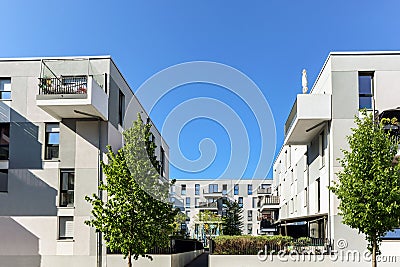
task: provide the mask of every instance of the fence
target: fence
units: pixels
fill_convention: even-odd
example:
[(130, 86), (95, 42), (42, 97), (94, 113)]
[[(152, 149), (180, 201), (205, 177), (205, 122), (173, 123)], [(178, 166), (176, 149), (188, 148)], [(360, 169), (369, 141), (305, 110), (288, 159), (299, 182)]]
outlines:
[[(200, 242), (196, 240), (190, 239), (171, 239), (169, 245), (166, 247), (155, 247), (149, 250), (148, 254), (156, 255), (165, 254), (175, 254), (199, 250), (203, 249), (203, 244)], [(111, 251), (108, 247), (107, 250), (107, 254), (121, 254), (121, 252), (119, 251)]]

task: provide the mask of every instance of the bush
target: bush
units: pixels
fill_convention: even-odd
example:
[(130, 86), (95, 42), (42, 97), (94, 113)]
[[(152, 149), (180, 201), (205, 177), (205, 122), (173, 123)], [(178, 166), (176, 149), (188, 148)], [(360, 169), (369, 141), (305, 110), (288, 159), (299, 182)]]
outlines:
[(279, 250), (285, 250), (287, 246), (292, 245), (293, 241), (292, 237), (278, 235), (276, 236), (219, 236), (214, 239), (214, 245), (213, 254), (226, 255), (256, 255), (261, 250), (265, 250), (265, 246), (267, 249), (267, 254), (274, 250), (276, 254)]

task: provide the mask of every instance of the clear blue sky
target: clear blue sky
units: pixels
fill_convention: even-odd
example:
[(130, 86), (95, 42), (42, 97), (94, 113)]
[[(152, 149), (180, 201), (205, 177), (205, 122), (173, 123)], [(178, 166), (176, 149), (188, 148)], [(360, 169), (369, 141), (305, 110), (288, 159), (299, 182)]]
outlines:
[[(170, 66), (180, 63), (199, 60), (219, 62), (236, 68), (253, 80), (261, 90), (270, 105), (276, 126), (276, 151), (280, 149), (283, 139), (283, 126), (297, 93), (301, 93), (301, 69), (307, 68), (310, 88), (330, 51), (391, 50), (400, 50), (400, 0), (371, 1), (346, 1), (342, 0), (328, 1), (315, 0), (311, 1), (218, 1), (212, 0), (188, 1), (81, 1), (74, 0), (63, 2), (51, 0), (45, 1), (2, 1), (0, 20), (0, 57), (91, 55), (111, 55), (134, 91), (152, 75)], [(191, 173), (172, 167), (170, 176), (177, 178), (219, 177), (229, 163), (230, 141), (226, 126), (207, 119), (196, 119), (185, 125), (179, 137), (180, 149), (187, 159), (196, 160), (200, 155), (198, 144), (204, 138), (212, 138), (217, 148), (216, 157), (212, 164), (202, 172)], [(181, 87), (163, 99), (151, 114), (159, 129), (170, 111), (178, 104), (195, 97), (209, 97), (217, 99), (232, 107), (245, 123), (254, 121), (251, 112), (239, 99), (213, 85), (205, 84), (189, 84)], [(251, 145), (250, 161), (243, 175), (238, 172), (238, 176), (253, 177), (260, 150), (260, 134), (254, 126), (246, 125)], [(178, 149), (171, 147), (171, 158)]]

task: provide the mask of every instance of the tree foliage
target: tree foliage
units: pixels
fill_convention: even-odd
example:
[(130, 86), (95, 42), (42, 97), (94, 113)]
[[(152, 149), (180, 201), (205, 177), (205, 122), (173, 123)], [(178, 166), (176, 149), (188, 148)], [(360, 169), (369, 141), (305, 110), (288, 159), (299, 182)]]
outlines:
[(344, 157), (339, 160), (343, 169), (338, 174), (338, 182), (334, 182), (334, 186), (330, 188), (340, 201), (339, 208), (343, 217), (343, 223), (365, 234), (369, 249), (372, 253), (373, 259), (373, 266), (376, 266), (376, 256), (379, 252), (379, 246), (382, 236), (389, 231), (399, 226), (400, 210), (400, 183), (399, 174), (400, 168), (398, 164), (392, 164), (392, 161), (397, 151), (398, 146), (398, 142), (390, 133), (384, 132), (382, 123), (374, 123), (372, 115), (367, 115), (364, 110), (363, 118), (355, 118), (355, 122), (358, 127), (352, 129), (352, 135), (348, 136), (347, 139), (350, 147), (349, 151), (343, 150)]
[(140, 256), (147, 256), (148, 251), (156, 246), (161, 247), (167, 246), (172, 228), (172, 224), (177, 211), (173, 210), (171, 204), (159, 200), (166, 200), (168, 195), (169, 182), (161, 178), (150, 159), (148, 153), (154, 153), (154, 145), (149, 151), (148, 144), (151, 124), (144, 124), (138, 113), (138, 120), (134, 122), (133, 127), (124, 132), (125, 146), (116, 153), (108, 146), (107, 163), (102, 162), (103, 171), (106, 176), (106, 183), (100, 184), (99, 189), (106, 191), (108, 197), (105, 201), (95, 194), (85, 199), (93, 205), (92, 214), (93, 218), (85, 223), (95, 228), (104, 234), (107, 246), (113, 251), (118, 251), (128, 258), (128, 266), (131, 266), (131, 256), (136, 260)]
[(223, 217), (223, 234), (232, 236), (233, 235), (241, 235), (242, 233), (243, 221), (242, 223), (243, 217), (243, 208), (235, 201), (226, 201), (226, 216)]

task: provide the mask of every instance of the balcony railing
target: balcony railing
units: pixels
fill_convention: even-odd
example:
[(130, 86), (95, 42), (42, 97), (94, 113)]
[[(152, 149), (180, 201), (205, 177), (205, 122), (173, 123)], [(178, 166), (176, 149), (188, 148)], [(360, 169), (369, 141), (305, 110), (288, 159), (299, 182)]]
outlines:
[(279, 205), (280, 202), (279, 197), (280, 196), (266, 196), (262, 198), (261, 199), (258, 203), (259, 207), (261, 207), (263, 205)]
[(268, 188), (258, 188), (257, 190), (257, 194), (271, 194), (271, 189), (270, 187)]
[(87, 94), (87, 76), (64, 76), (66, 77), (46, 78), (39, 78), (39, 95), (60, 94)]

